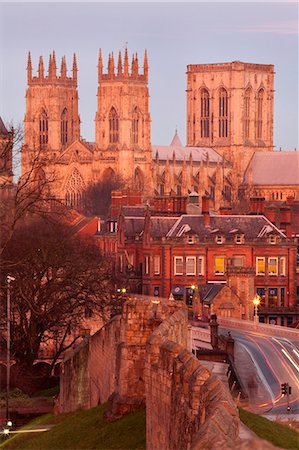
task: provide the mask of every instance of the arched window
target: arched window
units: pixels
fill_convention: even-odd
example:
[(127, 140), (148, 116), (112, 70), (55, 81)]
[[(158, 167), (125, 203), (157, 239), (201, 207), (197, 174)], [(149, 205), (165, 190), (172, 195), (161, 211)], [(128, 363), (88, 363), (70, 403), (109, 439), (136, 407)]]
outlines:
[(77, 208), (81, 208), (83, 205), (83, 192), (85, 187), (83, 179), (81, 175), (78, 170), (78, 169), (75, 168), (69, 179), (67, 183), (66, 190), (66, 205), (70, 207)]
[(48, 117), (46, 111), (43, 109), (41, 112), (40, 118), (39, 121), (39, 141), (40, 145), (44, 145), (48, 143)]
[(257, 135), (257, 139), (262, 139), (263, 129), (263, 103), (264, 91), (265, 90), (261, 89), (258, 91), (257, 98), (257, 130), (256, 128)]
[(65, 108), (62, 113), (61, 118), (61, 144), (63, 145), (67, 144), (68, 140), (68, 126), (67, 113), (67, 109)]
[(247, 90), (246, 88), (244, 99), (244, 136), (245, 138), (249, 138), (250, 134), (250, 104), (251, 90), (249, 87)]
[(204, 138), (209, 137), (210, 133), (210, 97), (208, 92), (205, 88), (201, 90), (200, 101), (200, 128), (201, 138)]
[(132, 127), (133, 143), (136, 144), (138, 143), (138, 125), (139, 119), (137, 107), (136, 107), (133, 112)]
[(223, 88), (221, 88), (219, 92), (219, 137), (228, 137), (228, 96), (227, 91)]
[(114, 107), (112, 107), (110, 111), (109, 118), (109, 142), (111, 143), (115, 143), (119, 142), (119, 121), (117, 113)]

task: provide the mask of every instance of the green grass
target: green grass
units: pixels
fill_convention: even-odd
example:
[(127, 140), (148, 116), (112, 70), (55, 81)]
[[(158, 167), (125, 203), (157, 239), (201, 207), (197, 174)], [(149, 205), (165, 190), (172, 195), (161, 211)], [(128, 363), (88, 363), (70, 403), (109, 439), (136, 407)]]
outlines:
[(59, 395), (59, 385), (43, 390), (35, 392), (32, 396), (33, 397), (52, 397), (57, 395), (58, 393)]
[(278, 424), (277, 422), (273, 422), (263, 417), (240, 408), (239, 407), (239, 412), (241, 421), (257, 435), (261, 438), (269, 441), (273, 444), (279, 447), (286, 449), (292, 449), (299, 450), (299, 434), (296, 430), (292, 429), (285, 425)]
[(128, 449), (132, 450), (136, 449), (141, 450), (146, 448), (145, 437), (146, 432), (145, 421), (145, 410), (130, 414), (117, 421), (110, 423), (106, 423), (103, 417), (106, 405), (101, 406), (85, 411), (78, 411), (74, 413), (64, 414), (58, 416), (46, 415), (38, 418), (28, 424), (25, 428), (33, 428), (38, 425), (54, 424), (53, 428), (48, 431), (38, 434), (22, 434), (16, 435), (0, 445), (0, 449), (54, 450), (62, 450), (66, 449), (77, 450), (94, 450), (98, 449), (107, 450), (123, 450)]

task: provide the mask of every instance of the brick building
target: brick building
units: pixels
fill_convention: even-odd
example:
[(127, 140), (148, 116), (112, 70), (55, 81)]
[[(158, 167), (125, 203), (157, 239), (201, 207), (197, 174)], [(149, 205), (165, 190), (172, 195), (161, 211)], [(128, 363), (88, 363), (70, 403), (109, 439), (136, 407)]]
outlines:
[[(229, 287), (237, 304), (225, 308), (225, 300), (221, 304), (221, 308), (216, 311), (220, 314), (240, 318), (251, 318), (253, 313), (252, 299), (256, 292), (260, 296), (261, 302), (259, 310), (260, 320), (289, 325), (299, 316), (299, 309), (296, 305), (295, 285), (297, 245), (292, 238), (288, 237), (263, 215), (234, 215), (230, 214), (212, 215), (209, 210), (208, 198), (204, 198), (201, 211), (194, 206), (191, 214), (169, 211), (164, 213), (152, 210), (150, 206), (124, 206), (117, 221), (112, 216), (97, 234), (97, 239), (104, 252), (116, 255), (118, 270), (127, 274), (131, 291), (147, 294), (167, 297), (172, 293), (176, 299), (191, 303), (197, 288), (208, 285)], [(213, 305), (206, 303), (213, 311)]]

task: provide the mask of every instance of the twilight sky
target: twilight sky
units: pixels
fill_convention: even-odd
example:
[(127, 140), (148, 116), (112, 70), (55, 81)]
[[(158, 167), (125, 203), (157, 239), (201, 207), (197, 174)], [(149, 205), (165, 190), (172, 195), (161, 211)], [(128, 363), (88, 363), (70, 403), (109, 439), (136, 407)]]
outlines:
[(298, 148), (298, 4), (283, 2), (245, 2), (140, 3), (113, 2), (107, 3), (53, 3), (19, 3), (0, 3), (0, 114), (6, 123), (13, 119), (15, 123), (23, 120), (25, 106), (27, 52), (31, 51), (34, 75), (37, 69), (38, 57), (42, 54), (47, 69), (49, 52), (55, 50), (59, 69), (61, 56), (66, 55), (69, 70), (71, 67), (72, 53), (76, 51), (78, 67), (79, 110), (81, 119), (81, 135), (89, 141), (94, 141), (94, 120), (97, 104), (97, 67), (98, 49), (102, 48), (105, 66), (109, 52), (123, 51), (127, 42), (130, 56), (137, 51), (140, 59), (147, 47), (149, 60), (150, 109), (152, 122), (152, 144), (169, 144), (177, 126), (181, 139), (185, 144), (186, 102), (186, 64), (225, 62), (236, 60), (275, 65), (275, 105), (274, 141), (276, 148), (291, 149)]

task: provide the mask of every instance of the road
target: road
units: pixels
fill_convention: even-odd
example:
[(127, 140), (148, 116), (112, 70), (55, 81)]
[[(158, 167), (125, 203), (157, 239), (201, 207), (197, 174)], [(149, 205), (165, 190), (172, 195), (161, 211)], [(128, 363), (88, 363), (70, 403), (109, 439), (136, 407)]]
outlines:
[[(299, 417), (299, 352), (298, 341), (280, 337), (267, 336), (257, 333), (248, 331), (244, 332), (230, 329), (230, 333), (235, 340), (235, 362), (239, 373), (248, 391), (250, 405), (253, 410), (260, 414), (286, 414), (288, 405), (287, 396), (281, 393), (281, 383), (288, 383), (292, 389), (291, 395), (289, 397), (290, 414), (295, 415)], [(229, 328), (219, 327), (220, 334), (227, 334)]]

